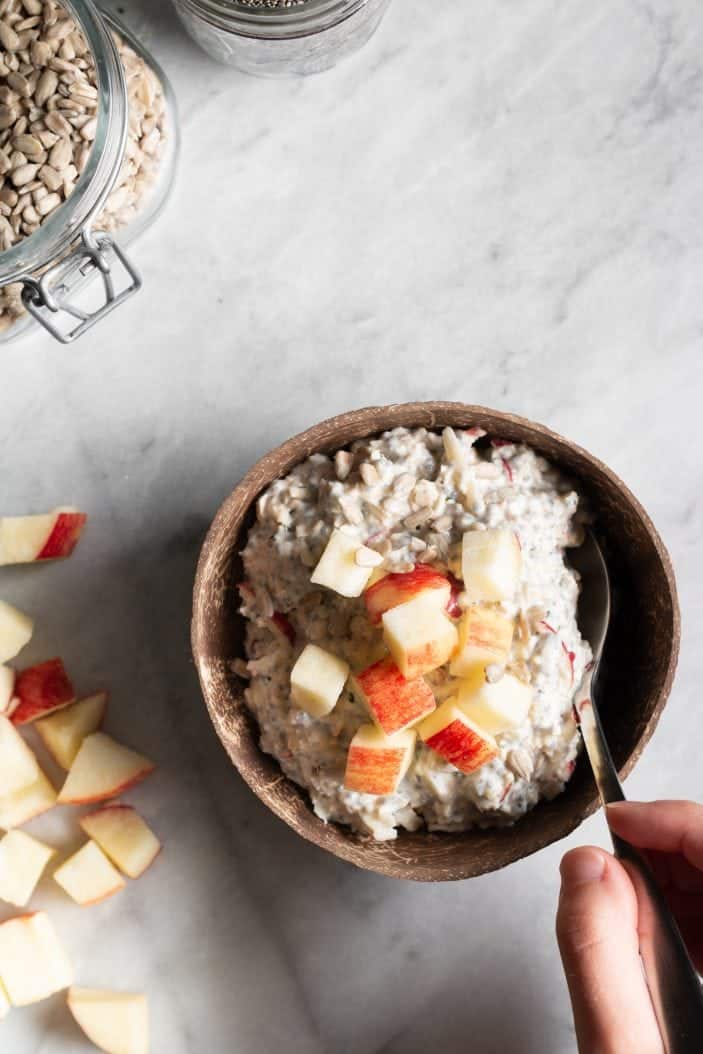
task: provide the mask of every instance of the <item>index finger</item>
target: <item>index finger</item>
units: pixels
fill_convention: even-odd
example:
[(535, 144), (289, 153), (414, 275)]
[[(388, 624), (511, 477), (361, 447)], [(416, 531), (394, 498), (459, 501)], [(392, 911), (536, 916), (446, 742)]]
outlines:
[(663, 800), (649, 803), (620, 802), (607, 806), (607, 818), (612, 830), (638, 848), (682, 854), (693, 867), (703, 871), (703, 806), (689, 801)]

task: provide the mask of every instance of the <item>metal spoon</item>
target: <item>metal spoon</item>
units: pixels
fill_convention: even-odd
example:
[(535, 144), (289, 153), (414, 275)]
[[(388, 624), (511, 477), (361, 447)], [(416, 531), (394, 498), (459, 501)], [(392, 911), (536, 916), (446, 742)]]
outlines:
[[(645, 858), (637, 849), (611, 831), (615, 854), (627, 869), (637, 893), (640, 916), (640, 954), (666, 1054), (700, 1054), (703, 1044), (703, 988), (673, 916)], [(599, 665), (610, 619), (611, 596), (608, 572), (602, 552), (593, 534), (589, 532), (582, 546), (571, 551), (570, 561), (581, 577), (581, 591), (578, 610), (579, 629), (592, 648), (593, 660), (575, 696), (574, 713), (581, 731), (601, 799), (604, 804), (626, 800), (604, 735), (596, 704)]]

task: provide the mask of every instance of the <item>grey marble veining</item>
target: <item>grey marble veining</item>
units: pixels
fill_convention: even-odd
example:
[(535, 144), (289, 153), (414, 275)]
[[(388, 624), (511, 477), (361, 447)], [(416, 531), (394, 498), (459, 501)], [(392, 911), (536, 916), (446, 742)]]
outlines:
[[(357, 872), (300, 841), (260, 805), (231, 769), (201, 705), (187, 642), (190, 590), (199, 544), (214, 509), (253, 460), (277, 442), (323, 416), (358, 405), (415, 398), (459, 398), (524, 413), (568, 434), (608, 461), (644, 501), (672, 551), (679, 577), (685, 631), (679, 677), (661, 726), (628, 785), (631, 796), (700, 796), (699, 716), (703, 661), (700, 431), (703, 232), (703, 18), (696, 0), (560, 0), (396, 1), (380, 33), (363, 53), (331, 73), (303, 82), (254, 81), (211, 63), (186, 38), (166, 2), (130, 0), (120, 7), (172, 75), (182, 111), (184, 144), (179, 180), (167, 214), (132, 250), (146, 282), (143, 292), (80, 343), (65, 350), (41, 335), (3, 348), (0, 388), (1, 511), (18, 513), (72, 501), (90, 512), (90, 528), (74, 560), (49, 567), (2, 572), (1, 594), (40, 618), (29, 659), (61, 653), (84, 693), (104, 684), (113, 692), (107, 728), (159, 761), (159, 773), (131, 794), (166, 843), (161, 859), (143, 879), (100, 907), (79, 910), (45, 879), (35, 902), (51, 911), (84, 984), (146, 989), (152, 999), (155, 1054), (264, 1054), (284, 1050), (297, 1054), (567, 1054), (575, 1048), (571, 1018), (553, 935), (561, 844), (498, 874), (462, 884), (422, 887)], [(0, 1027), (2, 1054), (74, 1054), (87, 1049), (58, 999), (11, 1015)], [(68, 810), (30, 826), (57, 845), (75, 837)], [(607, 843), (603, 822), (596, 816), (567, 841)]]

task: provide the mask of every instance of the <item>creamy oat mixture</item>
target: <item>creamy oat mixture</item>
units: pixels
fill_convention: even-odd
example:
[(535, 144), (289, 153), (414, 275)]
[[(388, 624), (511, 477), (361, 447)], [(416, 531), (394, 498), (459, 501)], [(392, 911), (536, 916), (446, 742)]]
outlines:
[[(240, 587), (243, 613), (248, 620), (246, 665), (238, 661), (236, 671), (250, 680), (245, 697), (261, 728), (261, 748), (276, 758), (287, 776), (308, 790), (316, 814), (324, 820), (341, 822), (377, 839), (394, 839), (398, 828), (453, 831), (514, 822), (541, 799), (560, 794), (573, 769), (580, 741), (571, 711), (572, 697), (591, 655), (576, 626), (577, 576), (564, 562), (564, 549), (581, 541), (579, 497), (568, 480), (529, 447), (484, 438), (481, 430), (435, 432), (397, 428), (375, 439), (360, 441), (333, 457), (316, 454), (270, 486), (258, 501), (257, 517), (243, 553), (245, 580)], [(385, 655), (381, 631), (368, 620), (362, 598), (347, 599), (330, 590), (312, 585), (309, 578), (334, 528), (345, 526), (382, 559), (382, 570), (403, 573), (421, 562), (458, 575), (461, 569), (461, 538), (466, 531), (507, 526), (517, 534), (522, 552), (522, 568), (514, 603), (498, 604), (516, 625), (505, 670), (531, 686), (534, 696), (527, 720), (518, 728), (496, 736), (499, 754), (470, 775), (464, 774), (418, 740), (412, 764), (395, 793), (379, 796), (345, 790), (343, 783), (349, 740), (370, 715), (346, 685), (332, 713), (315, 719), (291, 701), (290, 671), (304, 646), (310, 642), (329, 650), (358, 671)], [(452, 692), (447, 666), (426, 675), (439, 703)], [(504, 670), (487, 668), (487, 679), (499, 678)], [(459, 592), (458, 606), (468, 608), (468, 598)]]

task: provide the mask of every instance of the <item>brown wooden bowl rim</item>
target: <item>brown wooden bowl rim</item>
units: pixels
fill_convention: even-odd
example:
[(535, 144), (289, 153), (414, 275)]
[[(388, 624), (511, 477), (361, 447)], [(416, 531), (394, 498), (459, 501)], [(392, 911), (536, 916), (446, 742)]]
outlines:
[[(542, 838), (537, 831), (527, 848), (512, 855), (503, 853), (500, 863), (487, 867), (471, 858), (458, 860), (452, 851), (450, 860), (429, 868), (422, 866), (416, 857), (394, 851), (397, 843), (363, 839), (343, 825), (324, 823), (307, 804), (308, 820), (305, 824), (283, 808), (268, 784), (263, 786), (239, 756), (227, 735), (207, 677), (201, 644), (205, 631), (206, 615), (203, 602), (207, 589), (208, 564), (211, 556), (224, 544), (233, 545), (237, 539), (225, 533), (231, 507), (238, 504), (238, 495), (256, 482), (258, 489), (246, 508), (251, 509), (261, 491), (282, 473), (269, 471), (272, 464), (290, 463), (283, 474), (315, 450), (334, 450), (334, 437), (351, 425), (369, 424), (352, 440), (339, 441), (337, 448), (367, 436), (377, 435), (401, 423), (393, 420), (394, 414), (418, 415), (418, 423), (407, 427), (442, 428), (441, 419), (452, 412), (491, 420), (491, 431), (504, 426), (530, 431), (536, 438), (561, 446), (589, 464), (619, 490), (644, 529), (656, 553), (668, 587), (671, 606), (671, 645), (662, 684), (649, 718), (620, 771), (622, 780), (630, 774), (655, 730), (669, 696), (677, 666), (681, 630), (677, 588), (670, 556), (647, 511), (612, 469), (589, 451), (544, 425), (518, 415), (478, 405), (451, 401), (421, 401), (360, 408), (333, 416), (298, 433), (260, 457), (222, 503), (211, 524), (201, 550), (194, 584), (191, 641), (202, 693), (216, 732), (241, 776), (267, 807), (308, 841), (356, 866), (395, 878), (429, 881), (455, 880), (479, 875), (519, 860), (567, 836), (599, 807), (596, 789), (585, 807), (565, 817), (556, 834), (548, 831)], [(426, 834), (427, 845), (435, 847), (444, 834)], [(281, 773), (280, 779), (299, 795), (301, 789)], [(493, 829), (498, 838), (515, 828)], [(329, 837), (332, 831), (341, 833), (342, 837)], [(309, 449), (309, 453), (300, 453), (301, 448)], [(317, 441), (310, 446), (313, 435)]]

